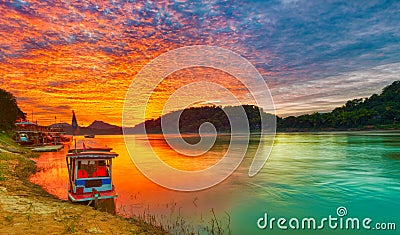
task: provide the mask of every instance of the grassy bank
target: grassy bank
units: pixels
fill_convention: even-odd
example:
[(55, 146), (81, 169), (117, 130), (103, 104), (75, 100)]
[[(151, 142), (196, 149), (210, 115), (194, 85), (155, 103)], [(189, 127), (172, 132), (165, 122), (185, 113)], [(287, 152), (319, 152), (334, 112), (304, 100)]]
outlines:
[(143, 222), (125, 218), (107, 213), (98, 211), (89, 206), (79, 205), (58, 199), (46, 192), (40, 187), (29, 182), (29, 176), (36, 172), (36, 163), (29, 158), (35, 157), (35, 154), (16, 145), (8, 135), (4, 133), (0, 133), (0, 220), (1, 234), (112, 234), (165, 234), (165, 232), (158, 228)]

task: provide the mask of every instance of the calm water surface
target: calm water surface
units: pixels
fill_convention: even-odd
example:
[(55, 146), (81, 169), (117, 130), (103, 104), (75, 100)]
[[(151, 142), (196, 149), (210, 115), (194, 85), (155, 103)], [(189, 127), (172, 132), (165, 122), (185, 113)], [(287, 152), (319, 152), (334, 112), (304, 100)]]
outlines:
[[(329, 229), (326, 223), (324, 230), (279, 230), (275, 224), (273, 229), (259, 230), (256, 221), (266, 213), (271, 217), (297, 218), (314, 217), (317, 221), (330, 215), (340, 218), (335, 210), (340, 206), (346, 207), (348, 214), (342, 218), (355, 217), (362, 219), (368, 217), (372, 219), (371, 227), (377, 222), (396, 222), (397, 231), (367, 231), (373, 234), (397, 234), (400, 229), (400, 132), (344, 132), (340, 133), (301, 133), (277, 134), (271, 155), (267, 163), (259, 174), (251, 178), (247, 175), (252, 153), (256, 150), (259, 136), (254, 136), (248, 150), (249, 154), (235, 172), (226, 180), (212, 188), (197, 192), (179, 192), (166, 189), (155, 184), (142, 175), (132, 162), (125, 147), (123, 136), (98, 136), (92, 140), (84, 140), (80, 136), (78, 142), (85, 141), (86, 146), (109, 146), (120, 155), (113, 164), (113, 180), (119, 196), (116, 201), (117, 213), (125, 216), (149, 214), (155, 215), (158, 221), (167, 226), (175, 223), (182, 218), (185, 224), (180, 226), (194, 231), (205, 232), (201, 227), (210, 226), (210, 222), (214, 217), (211, 210), (215, 212), (217, 218), (235, 234), (366, 234), (366, 230)], [(198, 157), (187, 157), (177, 154), (169, 148), (162, 136), (152, 134), (149, 138), (154, 150), (163, 161), (176, 168), (186, 170), (201, 170), (213, 165), (223, 156), (229, 145), (229, 140), (225, 137), (219, 137), (214, 147), (205, 155)], [(62, 199), (67, 199), (67, 183), (68, 175), (65, 162), (66, 147), (63, 151), (54, 153), (44, 153), (36, 160), (40, 171), (31, 177), (31, 181), (42, 186), (49, 192)], [(134, 136), (137, 153), (145, 157), (149, 150), (142, 146), (144, 136)]]

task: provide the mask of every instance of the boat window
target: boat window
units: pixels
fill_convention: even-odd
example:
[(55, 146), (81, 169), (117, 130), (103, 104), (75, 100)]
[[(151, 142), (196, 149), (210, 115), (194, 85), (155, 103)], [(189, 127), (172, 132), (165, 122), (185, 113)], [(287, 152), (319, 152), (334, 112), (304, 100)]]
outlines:
[(87, 178), (104, 177), (108, 177), (109, 175), (109, 161), (103, 160), (80, 160), (82, 161), (78, 161), (78, 178)]
[(106, 163), (109, 161), (103, 160), (99, 160), (101, 161), (97, 161), (97, 165), (96, 170), (93, 174), (93, 177), (108, 177), (109, 175), (109, 165)]
[(88, 164), (84, 164), (87, 162), (79, 161), (78, 162), (78, 174), (77, 178), (87, 178), (89, 177), (88, 172)]

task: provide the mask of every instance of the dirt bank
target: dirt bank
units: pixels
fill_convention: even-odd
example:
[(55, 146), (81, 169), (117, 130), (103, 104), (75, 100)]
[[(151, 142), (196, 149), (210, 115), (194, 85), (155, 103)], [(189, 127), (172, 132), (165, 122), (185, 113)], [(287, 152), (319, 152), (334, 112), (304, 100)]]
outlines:
[(32, 174), (36, 172), (36, 166), (34, 162), (27, 157), (30, 153), (10, 144), (4, 136), (0, 137), (0, 234), (68, 234), (72, 233), (77, 234), (166, 234), (162, 230), (137, 220), (128, 219), (95, 210), (91, 207), (82, 205), (73, 204), (56, 198), (45, 191), (40, 187), (29, 182), (28, 178)]

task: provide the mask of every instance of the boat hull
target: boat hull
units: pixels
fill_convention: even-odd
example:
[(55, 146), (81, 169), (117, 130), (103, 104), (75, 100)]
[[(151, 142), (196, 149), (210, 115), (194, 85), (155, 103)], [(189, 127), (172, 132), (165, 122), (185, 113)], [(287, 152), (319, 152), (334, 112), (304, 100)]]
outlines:
[(112, 199), (118, 197), (118, 195), (115, 190), (110, 190), (112, 191), (105, 191), (94, 193), (89, 193), (75, 194), (71, 192), (68, 192), (68, 197), (70, 201), (75, 202), (83, 202), (100, 200), (107, 199)]
[(65, 146), (61, 145), (48, 145), (50, 146), (45, 146), (33, 148), (32, 151), (35, 152), (56, 152), (63, 148)]

